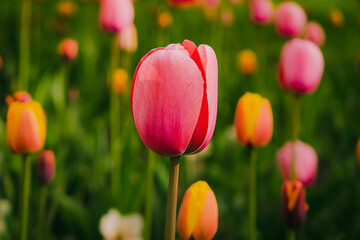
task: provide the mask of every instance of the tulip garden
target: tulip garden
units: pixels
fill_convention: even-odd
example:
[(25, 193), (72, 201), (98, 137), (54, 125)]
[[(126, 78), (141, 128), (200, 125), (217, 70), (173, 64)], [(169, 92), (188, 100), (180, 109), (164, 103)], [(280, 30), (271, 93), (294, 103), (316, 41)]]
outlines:
[(192, 239), (196, 240), (269, 239), (360, 239), (360, 2), (355, 0), (280, 1), (276, 0), (20, 0), (0, 2), (0, 239), (104, 239), (109, 240)]

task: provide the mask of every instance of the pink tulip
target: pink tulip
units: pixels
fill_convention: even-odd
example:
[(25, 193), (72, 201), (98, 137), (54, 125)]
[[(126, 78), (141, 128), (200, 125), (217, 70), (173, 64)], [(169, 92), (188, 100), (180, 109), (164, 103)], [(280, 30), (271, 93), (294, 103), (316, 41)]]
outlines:
[(133, 4), (131, 0), (101, 0), (100, 5), (100, 25), (103, 30), (107, 32), (111, 32), (112, 33), (121, 31), (132, 24), (134, 19), (134, 11)]
[(137, 32), (134, 23), (123, 30), (119, 35), (119, 41), (120, 49), (121, 49), (127, 52), (133, 52), (137, 49), (138, 45)]
[(183, 154), (190, 154), (199, 152), (205, 148), (212, 137), (216, 122), (217, 104), (217, 90), (218, 72), (216, 56), (212, 48), (206, 45), (201, 45), (197, 48), (193, 42), (186, 40), (181, 44), (171, 44), (164, 48), (153, 49), (143, 57), (139, 63), (135, 72), (131, 88), (131, 108), (134, 122), (141, 139), (148, 148), (157, 153), (164, 156), (175, 156)]
[(279, 83), (284, 90), (292, 91), (298, 93), (310, 93), (316, 90), (320, 83), (324, 69), (324, 59), (321, 51), (317, 45), (312, 42), (308, 40), (294, 39), (287, 42), (283, 48), (280, 59), (279, 68)]
[(306, 14), (302, 8), (297, 4), (293, 2), (282, 2), (284, 3), (280, 4), (276, 11), (275, 18), (275, 26), (278, 33), (282, 36), (292, 37), (299, 36), (302, 32), (304, 29), (306, 22), (306, 18), (307, 20)]
[(250, 3), (250, 15), (253, 22), (259, 24), (264, 25), (268, 24), (272, 21), (273, 17), (273, 13), (274, 11), (272, 2), (269, 0), (251, 0)]
[(69, 61), (74, 61), (78, 54), (78, 45), (77, 41), (73, 39), (68, 38), (63, 40), (59, 43), (58, 48), (58, 50), (57, 48), (59, 54), (64, 60)]
[(319, 46), (323, 45), (323, 44), (325, 41), (325, 33), (323, 29), (318, 23), (314, 22), (309, 22), (307, 25), (305, 33), (305, 38), (313, 42)]
[[(315, 178), (317, 170), (318, 161), (316, 152), (310, 145), (306, 144), (299, 140), (295, 141), (295, 171), (296, 179), (300, 181), (305, 185), (311, 184)], [(287, 142), (277, 153), (277, 160), (282, 174), (285, 179), (290, 179), (292, 165), (293, 151), (293, 146), (292, 142)]]

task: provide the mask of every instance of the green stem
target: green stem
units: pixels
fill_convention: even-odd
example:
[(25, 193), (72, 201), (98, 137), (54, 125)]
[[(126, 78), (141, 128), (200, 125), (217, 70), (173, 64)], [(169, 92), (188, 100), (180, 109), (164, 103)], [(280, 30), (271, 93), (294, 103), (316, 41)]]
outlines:
[(168, 188), (167, 205), (166, 215), (165, 232), (165, 240), (175, 240), (175, 231), (177, 200), (178, 180), (179, 174), (180, 156), (176, 156), (178, 157), (170, 157), (169, 174), (169, 184)]
[(250, 190), (249, 197), (249, 239), (252, 240), (256, 240), (256, 188), (257, 190), (256, 183), (256, 151), (255, 149), (251, 147), (250, 152), (250, 169), (249, 188), (249, 192)]
[(28, 89), (29, 65), (29, 60), (30, 52), (29, 54), (30, 48), (29, 49), (30, 43), (30, 37), (31, 15), (31, 0), (22, 0), (21, 9), (21, 15), (20, 38), (20, 49), (19, 54), (20, 52), (19, 61), (19, 89), (26, 90)]
[(295, 162), (295, 143), (298, 138), (299, 134), (299, 127), (300, 103), (300, 96), (295, 94), (293, 107), (292, 124), (292, 151), (291, 166), (291, 170), (290, 179), (295, 179), (296, 177), (296, 172), (295, 167), (296, 169)]
[(289, 240), (296, 240), (296, 232), (293, 230), (289, 230), (288, 237)]
[(147, 180), (147, 191), (146, 196), (145, 217), (145, 228), (144, 239), (146, 240), (150, 240), (151, 238), (152, 219), (153, 209), (153, 193), (154, 173), (154, 167), (155, 163), (154, 154), (153, 152), (149, 151), (148, 155), (148, 159)]
[(24, 155), (23, 163), (22, 178), (23, 183), (22, 181), (21, 208), (21, 240), (25, 240), (27, 239), (27, 235), (28, 215), (29, 210), (28, 208), (30, 191), (31, 179), (31, 162), (30, 158), (26, 155)]
[(39, 240), (43, 239), (44, 235), (44, 219), (46, 204), (47, 192), (47, 188), (46, 186), (42, 186), (41, 188), (40, 197), (39, 211), (38, 218), (38, 226), (37, 224), (38, 230), (37, 234), (38, 238), (37, 239)]

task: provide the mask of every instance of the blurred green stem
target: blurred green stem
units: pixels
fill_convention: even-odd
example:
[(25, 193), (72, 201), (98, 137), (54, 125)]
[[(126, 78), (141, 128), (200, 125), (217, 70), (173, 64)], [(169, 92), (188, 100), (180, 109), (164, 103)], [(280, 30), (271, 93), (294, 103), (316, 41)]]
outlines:
[(147, 184), (146, 202), (145, 211), (145, 228), (144, 239), (146, 240), (150, 240), (151, 238), (152, 219), (153, 209), (153, 192), (154, 172), (154, 167), (155, 163), (154, 154), (153, 152), (149, 150), (148, 155)]
[(170, 157), (169, 174), (169, 182), (168, 191), (167, 202), (165, 230), (165, 240), (175, 240), (175, 231), (177, 200), (178, 182), (179, 172), (179, 168), (180, 160), (181, 156), (178, 156), (174, 157)]
[(289, 230), (288, 239), (291, 240), (296, 240), (296, 232), (293, 230)]
[(20, 40), (19, 63), (19, 89), (24, 90), (28, 90), (29, 65), (30, 37), (31, 15), (31, 1), (33, 0), (22, 0), (21, 7), (21, 15), (20, 36)]
[(20, 240), (25, 240), (27, 239), (27, 235), (28, 215), (28, 208), (30, 191), (31, 171), (31, 161), (29, 156), (24, 154), (23, 159), (22, 179), (21, 210), (21, 232), (20, 230), (21, 236)]
[(38, 228), (37, 236), (38, 238), (36, 239), (40, 240), (44, 239), (44, 227), (45, 229), (44, 222), (44, 218), (46, 205), (47, 191), (47, 186), (43, 186), (41, 187), (40, 198), (39, 211), (38, 218), (38, 222), (37, 226)]
[(299, 127), (300, 103), (300, 97), (299, 95), (295, 95), (294, 98), (293, 110), (292, 121), (292, 149), (291, 168), (290, 179), (294, 179), (296, 178), (296, 174), (295, 167), (296, 169), (295, 162), (296, 161), (295, 159), (296, 155), (295, 150), (295, 142), (297, 141), (299, 134)]
[(249, 239), (252, 240), (256, 240), (256, 188), (257, 190), (256, 183), (256, 152), (255, 148), (251, 147), (250, 150), (250, 168), (249, 189), (249, 217), (248, 215), (249, 221)]
[(113, 74), (118, 66), (119, 54), (119, 49), (117, 39), (117, 34), (112, 37), (111, 47), (110, 71), (108, 78), (108, 83), (110, 87), (111, 96), (110, 109), (110, 156), (112, 165), (111, 176), (111, 182), (112, 194), (115, 198), (120, 191), (121, 184), (120, 181), (121, 161), (121, 157), (119, 153), (120, 137), (119, 139), (120, 111), (120, 97), (116, 93), (113, 86)]

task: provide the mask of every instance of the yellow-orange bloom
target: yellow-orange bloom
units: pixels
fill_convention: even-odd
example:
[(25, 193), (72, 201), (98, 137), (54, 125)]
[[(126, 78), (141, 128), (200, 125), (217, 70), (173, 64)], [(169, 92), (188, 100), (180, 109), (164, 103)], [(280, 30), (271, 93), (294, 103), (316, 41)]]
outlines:
[[(23, 154), (36, 152), (42, 149), (44, 144), (46, 133), (46, 123), (45, 114), (41, 106), (38, 102), (32, 101), (31, 96), (23, 92), (19, 95), (17, 92), (14, 97), (14, 101), (10, 103), (7, 116), (6, 129), (7, 142), (11, 150), (16, 153)], [(18, 95), (24, 98), (17, 98)]]
[(257, 69), (257, 59), (256, 55), (252, 50), (246, 49), (238, 53), (237, 58), (238, 67), (241, 72), (247, 75), (250, 75), (254, 73)]
[(169, 28), (173, 23), (173, 17), (169, 11), (162, 11), (158, 14), (157, 19), (157, 24), (160, 28), (165, 29)]
[(215, 196), (213, 192), (209, 186), (205, 181), (198, 181), (190, 186), (190, 188), (186, 192), (182, 201), (179, 212), (177, 222), (177, 226), (178, 232), (182, 239), (190, 239), (191, 237), (196, 240), (205, 240), (212, 239), (217, 231), (218, 223), (218, 209), (217, 202)]
[(329, 15), (330, 20), (333, 25), (333, 26), (337, 27), (341, 27), (343, 25), (344, 21), (344, 17), (342, 11), (340, 9), (334, 8), (335, 9), (331, 9)]
[(271, 139), (273, 131), (273, 116), (271, 107), (270, 102), (266, 99), (257, 94), (247, 92), (239, 99), (236, 110), (234, 122), (236, 134), (238, 142), (244, 145), (250, 145), (254, 147), (262, 146), (267, 144)]
[(77, 9), (77, 5), (72, 1), (64, 0), (66, 1), (62, 1), (57, 4), (57, 12), (60, 16), (67, 17), (71, 17), (76, 13)]
[(121, 94), (125, 92), (128, 80), (128, 74), (125, 69), (119, 68), (121, 69), (116, 69), (113, 73), (113, 87), (116, 94)]
[(359, 139), (357, 144), (356, 153), (358, 163), (360, 166), (360, 139)]

